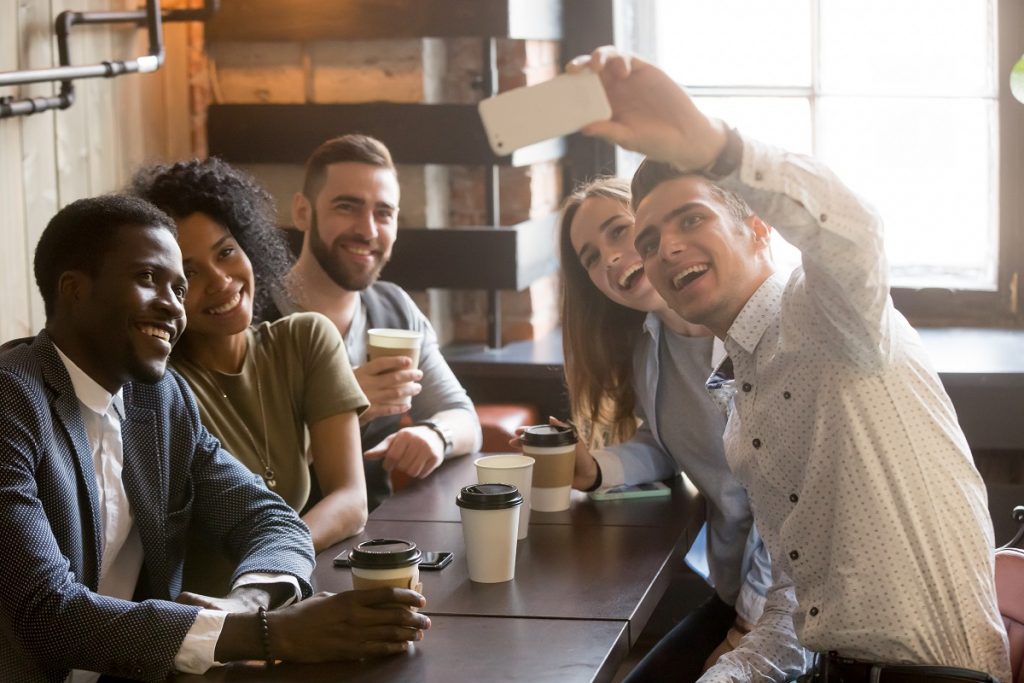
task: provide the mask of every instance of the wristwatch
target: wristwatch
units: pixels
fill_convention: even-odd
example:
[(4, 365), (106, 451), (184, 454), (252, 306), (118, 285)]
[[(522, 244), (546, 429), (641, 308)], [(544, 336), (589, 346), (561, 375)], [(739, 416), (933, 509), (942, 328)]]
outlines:
[(441, 438), (444, 447), (443, 456), (447, 457), (452, 453), (454, 444), (450, 431), (442, 424), (433, 420), (422, 420), (414, 423), (412, 426), (424, 426), (429, 428), (437, 434)]

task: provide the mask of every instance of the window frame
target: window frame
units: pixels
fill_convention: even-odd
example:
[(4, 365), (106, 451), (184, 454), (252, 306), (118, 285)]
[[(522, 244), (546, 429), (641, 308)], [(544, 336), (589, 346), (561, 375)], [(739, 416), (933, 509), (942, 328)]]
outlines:
[[(891, 294), (895, 305), (916, 326), (935, 326), (1024, 327), (1024, 319), (1019, 292), (1024, 273), (1024, 153), (1013, 153), (1024, 148), (1024, 104), (1013, 99), (1009, 86), (1009, 73), (1024, 51), (1024, 4), (1014, 0), (996, 0), (997, 82), (997, 180), (998, 259), (995, 291), (930, 288), (892, 287)], [(595, 46), (612, 42), (609, 37), (631, 32), (633, 40), (650, 33), (651, 14), (635, 11), (635, 5), (645, 0), (566, 0), (565, 58), (570, 58)], [(816, 111), (820, 69), (820, 51), (816, 48), (820, 33), (818, 6), (823, 0), (812, 0), (813, 39), (812, 86), (805, 88), (742, 88), (742, 94), (756, 93), (803, 96), (809, 99), (814, 128), (811, 132), (813, 143), (818, 137)], [(566, 179), (577, 179), (614, 169), (614, 161), (609, 162), (607, 152), (596, 154), (591, 150), (590, 155), (601, 158), (600, 168), (590, 168), (587, 155), (580, 155)], [(603, 23), (597, 31), (592, 25), (580, 25), (572, 20), (573, 15), (594, 11), (594, 4), (600, 5), (603, 16), (614, 17), (612, 28)], [(702, 87), (689, 89), (696, 95), (717, 95), (740, 94), (737, 88)], [(624, 26), (623, 19), (631, 13), (634, 26)]]

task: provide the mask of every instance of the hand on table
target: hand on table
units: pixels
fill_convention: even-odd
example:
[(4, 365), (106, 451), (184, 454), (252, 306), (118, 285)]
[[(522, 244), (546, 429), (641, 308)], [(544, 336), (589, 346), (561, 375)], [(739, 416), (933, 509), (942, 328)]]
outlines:
[(403, 356), (374, 358), (353, 370), (358, 383), (370, 403), (359, 419), (360, 425), (364, 425), (378, 417), (401, 414), (410, 410), (412, 397), (420, 393), (422, 386), (418, 383), (424, 374), (419, 369), (411, 367), (412, 362), (410, 358)]
[(417, 425), (402, 429), (388, 436), (377, 445), (363, 453), (366, 459), (383, 459), (383, 466), (386, 471), (398, 470), (416, 478), (426, 477), (444, 462), (445, 445), (440, 436), (431, 428), (423, 425)]
[(284, 661), (307, 662), (335, 661), (341, 659), (359, 659), (399, 653), (407, 650), (409, 642), (422, 640), (424, 631), (430, 627), (430, 618), (402, 606), (421, 608), (427, 603), (421, 594), (410, 590), (394, 588), (379, 588), (370, 590), (352, 591), (337, 594), (321, 593), (294, 605), (268, 613), (268, 625), (271, 636), (271, 652)]

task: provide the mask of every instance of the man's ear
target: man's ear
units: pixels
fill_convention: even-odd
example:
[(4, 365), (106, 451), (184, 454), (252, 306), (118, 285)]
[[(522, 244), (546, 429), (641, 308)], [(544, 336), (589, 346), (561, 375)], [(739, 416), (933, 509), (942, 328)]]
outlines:
[(57, 296), (57, 300), (58, 304), (62, 303), (73, 304), (83, 301), (91, 293), (92, 280), (84, 271), (78, 270), (70, 270), (62, 273), (58, 279)]
[(292, 219), (295, 227), (304, 233), (308, 232), (311, 224), (312, 214), (313, 209), (309, 201), (302, 192), (297, 192), (293, 195), (292, 208)]
[(753, 214), (744, 220), (745, 223), (750, 230), (755, 241), (759, 243), (759, 246), (763, 246), (768, 247), (772, 230), (772, 227), (756, 215)]

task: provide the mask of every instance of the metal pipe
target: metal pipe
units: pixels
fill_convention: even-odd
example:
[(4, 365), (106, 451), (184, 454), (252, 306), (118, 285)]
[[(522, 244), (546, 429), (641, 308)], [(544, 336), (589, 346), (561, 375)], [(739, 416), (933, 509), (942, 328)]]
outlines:
[[(4, 86), (57, 81), (61, 82), (60, 94), (56, 96), (19, 99), (0, 98), (0, 119), (18, 115), (28, 115), (51, 109), (64, 109), (70, 106), (75, 100), (73, 80), (82, 78), (113, 77), (129, 73), (146, 73), (156, 71), (164, 62), (162, 23), (168, 22), (204, 20), (219, 10), (220, 0), (205, 0), (202, 9), (161, 11), (159, 0), (146, 0), (146, 9), (133, 11), (91, 12), (64, 11), (55, 19), (55, 32), (57, 36), (59, 67), (0, 73), (0, 86)], [(134, 23), (146, 26), (149, 39), (149, 53), (132, 60), (108, 61), (92, 66), (71, 66), (70, 60), (69, 40), (71, 28), (76, 25), (114, 24), (112, 23)]]
[[(487, 223), (496, 228), (500, 227), (500, 178), (498, 166), (493, 165), (485, 170), (485, 203)], [(492, 37), (483, 39), (482, 85), (485, 98), (497, 94), (498, 86), (497, 53), (496, 40)], [(502, 343), (500, 291), (495, 290), (487, 290), (487, 316), (488, 346), (494, 349), (500, 348)]]

